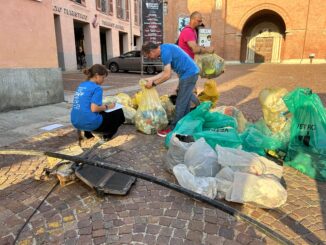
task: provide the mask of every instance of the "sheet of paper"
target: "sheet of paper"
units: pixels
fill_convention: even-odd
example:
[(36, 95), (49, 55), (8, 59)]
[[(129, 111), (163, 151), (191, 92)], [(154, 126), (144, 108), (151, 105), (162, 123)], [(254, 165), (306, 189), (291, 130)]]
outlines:
[(123, 108), (123, 105), (118, 103), (115, 103), (115, 107), (111, 109), (106, 110), (105, 112), (108, 112), (106, 113), (110, 112)]
[(54, 124), (40, 128), (42, 130), (50, 131), (51, 130), (61, 127), (65, 126), (61, 124)]

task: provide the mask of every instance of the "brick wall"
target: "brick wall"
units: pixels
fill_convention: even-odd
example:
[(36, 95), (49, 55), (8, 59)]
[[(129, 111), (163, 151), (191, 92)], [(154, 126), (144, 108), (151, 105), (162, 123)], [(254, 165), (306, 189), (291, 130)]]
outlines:
[[(243, 49), (241, 49), (241, 37), (246, 26), (247, 21), (260, 11), (269, 11), (274, 13), (284, 22), (285, 26), (284, 40), (282, 42), (280, 54), (281, 62), (289, 61), (295, 63), (302, 59), (307, 60), (310, 53), (315, 53), (315, 61), (326, 62), (326, 1), (322, 0), (294, 0), (290, 1), (278, 0), (273, 0), (269, 1), (263, 0), (226, 0), (176, 1), (168, 0), (168, 12), (165, 16), (165, 42), (169, 42), (174, 43), (177, 38), (178, 16), (189, 16), (192, 12), (196, 10), (202, 13), (204, 18), (205, 28), (212, 28), (212, 44), (219, 55), (230, 61), (240, 61), (240, 52), (243, 57)], [(258, 17), (264, 20), (264, 15)]]

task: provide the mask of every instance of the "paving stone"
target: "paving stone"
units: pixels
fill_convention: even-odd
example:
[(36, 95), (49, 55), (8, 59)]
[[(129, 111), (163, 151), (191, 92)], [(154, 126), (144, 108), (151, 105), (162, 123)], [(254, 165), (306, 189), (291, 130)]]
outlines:
[[(30, 221), (28, 228), (21, 238), (36, 244), (194, 244), (274, 244), (272, 240), (246, 223), (208, 205), (191, 199), (181, 194), (155, 184), (139, 179), (126, 196), (107, 195), (102, 199), (97, 197), (93, 190), (79, 181), (71, 185), (56, 189), (47, 199)], [(234, 204), (222, 201), (243, 213), (265, 224), (297, 244), (326, 244), (324, 220), (326, 200), (326, 184), (311, 179), (290, 167), (284, 167), (284, 182), (287, 188), (288, 200), (282, 207), (274, 210), (261, 209), (250, 205)], [(260, 90), (267, 86), (292, 88), (296, 84), (306, 85), (320, 92), (322, 100), (326, 102), (326, 92), (324, 74), (324, 65), (319, 73), (313, 72), (316, 66), (238, 65), (240, 66), (230, 66), (230, 70), (218, 79), (220, 96), (219, 105), (236, 105), (242, 111), (249, 121), (254, 121), (261, 117), (262, 113), (258, 98)], [(32, 177), (35, 170), (46, 166), (46, 157), (16, 156), (0, 156), (0, 223), (4, 226), (0, 233), (0, 244), (6, 244), (8, 239), (11, 245), (14, 239), (7, 234), (15, 234), (24, 222), (47, 194), (54, 184), (55, 180), (44, 182), (34, 181)], [(111, 163), (132, 168), (145, 173), (149, 173), (172, 183), (177, 183), (174, 177), (165, 171), (161, 159), (166, 152), (163, 139), (152, 135), (145, 135), (136, 131), (134, 125), (122, 125), (116, 137), (92, 153), (91, 157), (96, 155)], [(14, 143), (11, 147), (19, 149), (66, 150), (72, 152), (74, 148), (78, 148), (74, 129), (67, 127)], [(163, 84), (157, 88), (160, 93), (170, 93), (174, 88), (174, 84)], [(304, 82), (312, 73), (319, 83)], [(106, 153), (112, 148), (117, 149), (118, 153), (110, 156)], [(204, 79), (199, 79), (198, 86), (203, 89)], [(291, 74), (291, 82), (283, 78)]]

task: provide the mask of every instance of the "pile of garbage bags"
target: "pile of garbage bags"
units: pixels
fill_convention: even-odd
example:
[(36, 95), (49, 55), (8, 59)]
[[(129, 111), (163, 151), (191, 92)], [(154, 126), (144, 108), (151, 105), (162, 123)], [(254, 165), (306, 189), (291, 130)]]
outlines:
[(312, 178), (322, 181), (326, 181), (326, 112), (319, 97), (307, 88), (298, 88), (290, 92), (282, 88), (278, 89), (265, 89), (261, 91), (259, 98), (263, 111), (263, 118), (254, 123), (249, 123), (238, 109), (232, 106), (212, 107), (212, 102), (208, 101), (202, 103), (180, 120), (172, 132), (166, 137), (165, 144), (169, 149), (163, 160), (168, 170), (174, 173), (180, 185), (211, 198), (219, 197), (233, 202), (250, 203), (260, 207), (269, 208), (275, 208), (285, 203), (287, 195), (286, 191), (280, 183), (282, 176), (282, 164), (293, 167)]
[(170, 147), (164, 160), (167, 168), (174, 173), (180, 185), (186, 188), (213, 199), (217, 196), (220, 198), (224, 198), (228, 201), (240, 203), (250, 203), (257, 206), (265, 208), (275, 208), (280, 206), (286, 202), (287, 197), (287, 193), (285, 189), (280, 183), (283, 171), (282, 167), (264, 157), (238, 149), (221, 146), (217, 144), (214, 150), (203, 137), (193, 142), (183, 142), (182, 136), (178, 135), (173, 135)]
[[(273, 208), (278, 207), (286, 202), (287, 192), (280, 183), (282, 176), (282, 165), (291, 166), (310, 177), (320, 181), (326, 181), (326, 111), (319, 97), (308, 88), (298, 88), (290, 92), (283, 88), (267, 88), (262, 90), (259, 95), (259, 99), (264, 117), (255, 122), (248, 122), (241, 111), (233, 106), (216, 106), (219, 95), (215, 80), (206, 80), (204, 88), (199, 97), (202, 103), (180, 120), (172, 132), (166, 136), (165, 143), (168, 151), (163, 160), (168, 170), (175, 175), (180, 185), (212, 198), (224, 198), (229, 201), (244, 203), (249, 203), (266, 208)], [(157, 130), (164, 129), (174, 116), (175, 108), (170, 97), (166, 95), (159, 97), (155, 88), (145, 89), (144, 85), (145, 81), (140, 81), (140, 90), (132, 98), (128, 95), (122, 93), (104, 98), (104, 103), (111, 102), (117, 102), (124, 105), (123, 109), (127, 123), (135, 124), (137, 129), (146, 134), (155, 134)]]

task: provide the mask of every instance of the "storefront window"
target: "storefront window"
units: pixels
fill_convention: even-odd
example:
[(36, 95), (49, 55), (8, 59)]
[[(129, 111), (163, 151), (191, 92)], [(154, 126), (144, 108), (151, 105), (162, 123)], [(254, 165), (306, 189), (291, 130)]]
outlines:
[(128, 0), (116, 0), (117, 10), (117, 17), (124, 20), (129, 20), (129, 9)]

